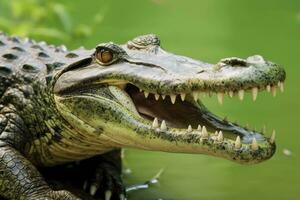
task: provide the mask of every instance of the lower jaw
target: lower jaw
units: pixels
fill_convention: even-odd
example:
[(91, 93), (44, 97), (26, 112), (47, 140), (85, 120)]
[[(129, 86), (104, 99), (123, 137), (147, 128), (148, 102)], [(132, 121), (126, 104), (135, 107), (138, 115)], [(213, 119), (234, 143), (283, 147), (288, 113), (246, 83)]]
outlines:
[(224, 158), (241, 164), (253, 164), (261, 162), (270, 158), (275, 153), (276, 147), (275, 143), (270, 143), (267, 141), (261, 143), (254, 149), (252, 148), (252, 144), (246, 144), (242, 143), (237, 148), (235, 141), (225, 138), (223, 138), (221, 142), (216, 135), (212, 134), (208, 134), (207, 136), (203, 136), (200, 131), (196, 130), (191, 130), (193, 131), (184, 134), (180, 133), (176, 133), (177, 131), (172, 128), (168, 128), (167, 130), (161, 130), (161, 128), (153, 128), (152, 125), (145, 125), (145, 123), (136, 125), (139, 127), (135, 131), (129, 140), (134, 141), (133, 143), (128, 143), (127, 147), (131, 147), (155, 151), (160, 151), (178, 153), (203, 154), (218, 157)]

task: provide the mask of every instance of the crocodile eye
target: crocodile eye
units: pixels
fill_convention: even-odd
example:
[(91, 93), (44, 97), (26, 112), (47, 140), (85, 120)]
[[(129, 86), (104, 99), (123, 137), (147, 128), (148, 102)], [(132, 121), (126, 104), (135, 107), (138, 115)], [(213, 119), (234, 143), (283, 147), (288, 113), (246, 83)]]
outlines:
[(96, 47), (96, 51), (94, 52), (93, 57), (98, 64), (105, 66), (110, 65), (118, 61), (121, 61), (123, 57), (127, 55), (123, 48), (111, 42), (107, 43), (104, 43), (100, 44)]
[(113, 60), (113, 56), (114, 57), (112, 52), (108, 50), (104, 49), (101, 50), (96, 53), (96, 56), (97, 60), (104, 64), (108, 64)]

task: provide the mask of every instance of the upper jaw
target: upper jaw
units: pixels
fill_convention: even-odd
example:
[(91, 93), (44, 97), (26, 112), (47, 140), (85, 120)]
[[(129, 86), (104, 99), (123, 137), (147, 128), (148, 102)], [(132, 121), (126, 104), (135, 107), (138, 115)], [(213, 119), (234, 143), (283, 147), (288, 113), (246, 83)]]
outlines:
[[(159, 47), (155, 47), (155, 53), (149, 53), (148, 50), (133, 50), (129, 49), (125, 46), (122, 46), (127, 53), (124, 64), (130, 64), (129, 68), (135, 68), (137, 63), (139, 67), (134, 72), (136, 76), (134, 81), (127, 79), (127, 81), (131, 82), (140, 88), (149, 92), (161, 94), (168, 94), (169, 91), (179, 94), (183, 92), (187, 92), (190, 93), (195, 91), (210, 92), (225, 92), (230, 91), (237, 92), (240, 90), (249, 90), (253, 88), (264, 89), (267, 87), (275, 86), (279, 83), (284, 82), (286, 74), (282, 67), (265, 59), (259, 55), (250, 56), (245, 59), (234, 57), (221, 59), (217, 64), (211, 64), (180, 55), (176, 55), (165, 51)], [(152, 68), (148, 65), (160, 66), (156, 68)], [(141, 79), (145, 84), (139, 82), (137, 79)], [(148, 64), (144, 66), (144, 68), (142, 64)]]
[(223, 59), (215, 65), (205, 63), (197, 62), (190, 58), (185, 58), (186, 64), (178, 63), (178, 56), (171, 55), (170, 62), (163, 61), (163, 57), (150, 58), (142, 62), (140, 57), (129, 56), (124, 62), (116, 63), (111, 66), (103, 67), (93, 63), (86, 67), (64, 72), (58, 79), (54, 85), (54, 92), (59, 93), (74, 88), (80, 88), (86, 85), (106, 83), (116, 85), (129, 82), (135, 85), (144, 91), (155, 94), (162, 95), (168, 95), (175, 94), (177, 95), (191, 93), (195, 95), (202, 92), (211, 93), (220, 93), (220, 99), (223, 94), (227, 93), (231, 96), (238, 93), (242, 100), (244, 91), (251, 91), (255, 94), (257, 91), (265, 89), (274, 93), (278, 86), (282, 91), (285, 76), (285, 72), (282, 67), (267, 61), (254, 63), (249, 57), (247, 60), (234, 58)]

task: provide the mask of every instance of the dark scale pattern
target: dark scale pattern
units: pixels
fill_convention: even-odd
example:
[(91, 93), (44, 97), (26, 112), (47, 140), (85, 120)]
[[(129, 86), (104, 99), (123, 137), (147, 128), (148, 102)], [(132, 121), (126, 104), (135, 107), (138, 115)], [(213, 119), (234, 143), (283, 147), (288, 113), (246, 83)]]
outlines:
[(6, 53), (8, 54), (3, 54), (2, 57), (7, 59), (8, 60), (14, 60), (18, 58), (18, 56), (15, 56), (17, 55), (10, 53)]
[(8, 66), (0, 66), (0, 76), (6, 76), (12, 72), (11, 67), (7, 65)]
[(38, 55), (39, 57), (46, 58), (51, 57), (49, 55), (44, 52), (39, 52)]
[(80, 55), (78, 55), (74, 53), (71, 52), (65, 55), (67, 56), (65, 57), (70, 58), (75, 58), (79, 56)]
[[(0, 94), (4, 92), (5, 88), (3, 82), (9, 79), (14, 79), (9, 83), (17, 82), (21, 82), (25, 80), (30, 84), (30, 82), (41, 81), (40, 87), (47, 87), (47, 85), (42, 85), (46, 83), (50, 83), (49, 77), (53, 77), (52, 75), (48, 76), (50, 72), (52, 74), (54, 69), (58, 69), (77, 61), (82, 59), (82, 57), (89, 56), (91, 52), (83, 49), (73, 51), (72, 53), (68, 51), (64, 46), (56, 47), (52, 45), (48, 45), (44, 42), (40, 42), (38, 43), (33, 40), (27, 38), (23, 39), (16, 37), (9, 37), (2, 33), (0, 36)], [(1, 77), (5, 77), (3, 81)]]
[(13, 47), (12, 48), (12, 49), (18, 51), (22, 52), (26, 51), (22, 48), (17, 46)]
[(44, 50), (40, 45), (36, 44), (35, 44), (31, 46), (31, 48), (36, 49), (42, 50), (43, 51)]
[[(54, 139), (59, 141), (62, 128), (60, 124), (62, 120), (56, 111), (50, 90), (51, 82), (55, 72), (64, 67), (80, 60), (84, 57), (90, 56), (90, 51), (82, 49), (74, 52), (77, 56), (77, 58), (65, 56), (70, 54), (64, 46), (59, 47), (49, 46), (44, 42), (37, 43), (33, 40), (29, 39), (21, 39), (17, 37), (9, 37), (0, 32), (0, 195), (10, 199), (75, 199), (75, 196), (65, 191), (54, 191), (49, 188), (33, 164), (37, 166), (44, 165), (43, 160), (50, 159), (47, 149), (42, 144), (48, 144), (44, 141), (45, 135), (50, 137), (46, 140), (51, 143), (51, 134), (55, 135)], [(53, 134), (44, 121), (50, 121), (55, 129)]]
[(20, 39), (17, 37), (11, 37), (7, 40), (10, 40), (14, 42), (15, 43), (20, 43)]
[(22, 67), (22, 69), (28, 72), (34, 72), (38, 70), (38, 68), (30, 64), (24, 64)]
[[(10, 199), (50, 199), (76, 199), (76, 197), (65, 191), (52, 191), (35, 167), (28, 161), (17, 151), (11, 147), (5, 146), (0, 148), (0, 163), (1, 169), (0, 178), (2, 182), (0, 185), (0, 189), (1, 193), (5, 198)], [(68, 194), (69, 198), (66, 197)]]

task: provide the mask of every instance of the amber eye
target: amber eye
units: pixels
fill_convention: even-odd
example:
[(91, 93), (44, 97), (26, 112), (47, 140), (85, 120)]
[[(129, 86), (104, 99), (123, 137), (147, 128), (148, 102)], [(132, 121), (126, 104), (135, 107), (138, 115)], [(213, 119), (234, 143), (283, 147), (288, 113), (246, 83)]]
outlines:
[(113, 59), (113, 53), (111, 51), (105, 50), (99, 50), (101, 51), (97, 52), (96, 56), (97, 58), (100, 62), (105, 64), (111, 62)]

